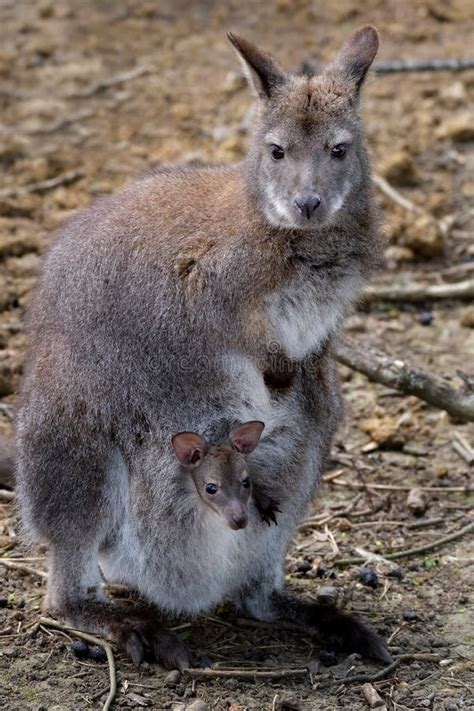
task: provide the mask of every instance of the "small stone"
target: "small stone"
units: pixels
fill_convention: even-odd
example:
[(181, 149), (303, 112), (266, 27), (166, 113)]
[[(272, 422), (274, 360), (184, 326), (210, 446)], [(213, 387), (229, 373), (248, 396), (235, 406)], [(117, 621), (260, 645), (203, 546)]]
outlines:
[(283, 711), (298, 711), (301, 707), (300, 701), (298, 700), (296, 696), (292, 695), (286, 695), (282, 697), (279, 704), (279, 708)]
[(326, 667), (333, 666), (337, 664), (337, 657), (335, 653), (322, 650), (319, 654), (319, 660), (322, 665)]
[(4, 608), (8, 606), (8, 599), (6, 596), (2, 595), (0, 595), (0, 608)]
[(413, 250), (408, 247), (399, 245), (392, 245), (386, 249), (385, 254), (386, 260), (389, 262), (401, 263), (408, 262), (412, 262), (415, 256)]
[(430, 215), (421, 215), (408, 226), (404, 238), (404, 245), (409, 248), (417, 255), (424, 257), (434, 257), (441, 256), (444, 251), (444, 239), (440, 227)]
[(470, 306), (462, 311), (460, 321), (461, 326), (468, 328), (474, 328), (474, 306)]
[(399, 580), (403, 580), (403, 574), (401, 570), (398, 566), (394, 566), (394, 567), (387, 571), (386, 575), (389, 577)]
[(84, 640), (78, 639), (73, 642), (69, 647), (69, 648), (78, 659), (84, 659), (89, 657), (89, 646)]
[(433, 314), (427, 311), (423, 311), (419, 313), (418, 319), (420, 324), (424, 326), (429, 326), (432, 324), (433, 320)]
[(367, 568), (363, 568), (359, 573), (359, 579), (361, 583), (365, 585), (374, 589), (378, 588), (379, 582), (378, 577), (375, 571), (371, 569)]
[(381, 173), (391, 184), (399, 186), (415, 186), (419, 181), (419, 175), (416, 165), (410, 152), (406, 150), (403, 150), (391, 155), (383, 164), (381, 168)]
[(409, 491), (406, 501), (406, 505), (409, 510), (414, 516), (418, 517), (422, 516), (425, 512), (427, 507), (427, 503), (426, 498), (423, 491), (417, 488), (414, 488)]
[(440, 97), (444, 104), (449, 108), (456, 108), (465, 105), (466, 97), (466, 87), (462, 81), (456, 81), (450, 82), (442, 89), (441, 88)]
[(436, 137), (443, 139), (449, 139), (455, 142), (465, 142), (474, 140), (474, 123), (472, 119), (472, 116), (468, 111), (449, 118), (439, 126), (436, 132)]
[(164, 683), (165, 687), (171, 688), (177, 686), (181, 679), (181, 673), (177, 670), (171, 670), (165, 677)]
[(370, 436), (372, 441), (383, 447), (392, 448), (399, 448), (403, 446), (406, 438), (401, 430), (398, 419), (388, 415), (387, 416), (370, 418), (364, 419), (359, 422), (359, 426), (361, 430)]
[(415, 611), (409, 610), (405, 610), (402, 614), (403, 619), (408, 622), (411, 622), (416, 620), (420, 618), (419, 617), (418, 615)]
[(325, 586), (320, 588), (317, 592), (317, 599), (319, 604), (329, 607), (334, 607), (337, 603), (339, 593), (336, 587), (329, 586)]
[(302, 560), (297, 562), (296, 567), (296, 572), (304, 574), (311, 570), (312, 566), (309, 562), (305, 560)]
[(107, 658), (105, 650), (100, 646), (96, 645), (92, 645), (89, 649), (89, 657), (93, 660), (99, 662), (105, 662)]
[(199, 699), (194, 702), (188, 706), (186, 711), (209, 711), (209, 707), (208, 706), (202, 699)]

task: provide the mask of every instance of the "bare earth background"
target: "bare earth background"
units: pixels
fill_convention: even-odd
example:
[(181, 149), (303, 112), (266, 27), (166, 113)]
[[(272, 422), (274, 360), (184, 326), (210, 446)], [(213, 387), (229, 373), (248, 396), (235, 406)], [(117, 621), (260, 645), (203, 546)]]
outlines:
[[(303, 60), (328, 60), (350, 31), (367, 22), (377, 25), (383, 42), (379, 59), (463, 58), (472, 53), (473, 7), (471, 0), (381, 0), (244, 2), (40, 0), (2, 0), (0, 7), (0, 164), (3, 169), (0, 190), (0, 432), (11, 432), (10, 406), (14, 405), (25, 349), (25, 337), (19, 326), (36, 277), (41, 254), (56, 227), (95, 196), (115, 190), (140, 171), (160, 162), (201, 160), (236, 163), (244, 154), (251, 101), (224, 33), (231, 28), (271, 51), (288, 66), (298, 70)], [(448, 664), (417, 662), (402, 665), (377, 687), (389, 709), (474, 709), (472, 536), (425, 554), (399, 560), (399, 565), (371, 564), (380, 584), (374, 589), (359, 582), (360, 566), (337, 568), (334, 561), (353, 555), (357, 547), (383, 554), (424, 544), (457, 530), (472, 520), (469, 465), (451, 446), (455, 432), (472, 441), (473, 427), (455, 423), (444, 413), (341, 369), (348, 412), (335, 449), (331, 472), (343, 471), (324, 487), (314, 506), (313, 522), (303, 527), (288, 557), (288, 577), (294, 587), (314, 595), (322, 585), (336, 588), (347, 607), (359, 611), (391, 641), (393, 652), (436, 652)], [(410, 278), (436, 284), (465, 278), (473, 273), (473, 121), (468, 112), (474, 72), (371, 76), (365, 91), (364, 113), (375, 170), (407, 198), (425, 210), (435, 221), (394, 203), (379, 192), (388, 240), (387, 269), (380, 281), (403, 283)], [(238, 711), (272, 709), (368, 709), (359, 684), (347, 687), (336, 682), (351, 666), (374, 673), (379, 667), (358, 659), (336, 660), (343, 666), (317, 666), (321, 648), (309, 633), (239, 626), (228, 610), (190, 623), (183, 631), (194, 651), (226, 667), (252, 668), (312, 666), (312, 676), (268, 682), (230, 680), (165, 682), (165, 672), (157, 666), (137, 671), (122, 654), (116, 653), (119, 687), (115, 707), (168, 709), (203, 698), (210, 709)], [(108, 682), (106, 664), (74, 658), (67, 637), (41, 630), (32, 636), (27, 628), (37, 620), (44, 583), (38, 576), (0, 568), (0, 707), (10, 709), (84, 709), (101, 707)], [(473, 375), (474, 307), (466, 303), (445, 301), (435, 305), (377, 304), (350, 317), (347, 328), (359, 343), (381, 346), (394, 356), (458, 381), (457, 370)], [(39, 557), (22, 563), (45, 571), (44, 551), (30, 553), (22, 548), (14, 505), (0, 502), (0, 539), (4, 558)], [(412, 486), (435, 486), (441, 490), (424, 492), (426, 511), (420, 518), (439, 520), (420, 528), (406, 501)], [(401, 487), (395, 490), (369, 488), (374, 483)]]

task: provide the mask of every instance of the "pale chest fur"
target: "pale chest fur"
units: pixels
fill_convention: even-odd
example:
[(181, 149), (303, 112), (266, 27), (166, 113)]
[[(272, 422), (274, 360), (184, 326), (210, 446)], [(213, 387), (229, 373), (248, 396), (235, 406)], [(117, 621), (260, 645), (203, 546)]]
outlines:
[(265, 298), (265, 307), (270, 326), (269, 339), (276, 341), (290, 358), (300, 360), (319, 350), (329, 336), (337, 330), (348, 307), (357, 297), (362, 285), (362, 279), (358, 273), (354, 273), (333, 281), (328, 277), (312, 280), (305, 279), (301, 277), (295, 278), (288, 284)]

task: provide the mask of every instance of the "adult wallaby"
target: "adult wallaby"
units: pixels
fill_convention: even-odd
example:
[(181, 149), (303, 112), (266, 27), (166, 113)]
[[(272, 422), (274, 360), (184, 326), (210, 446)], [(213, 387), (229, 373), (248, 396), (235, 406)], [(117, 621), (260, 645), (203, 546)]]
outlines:
[[(369, 168), (358, 109), (358, 92), (379, 45), (376, 30), (368, 26), (355, 33), (321, 75), (313, 77), (289, 75), (269, 56), (238, 36), (229, 35), (260, 102), (247, 158), (238, 167), (170, 167), (145, 176), (79, 214), (65, 226), (48, 253), (29, 314), (30, 344), (17, 418), (17, 486), (26, 530), (49, 545), (49, 574), (46, 607), (79, 627), (102, 632), (120, 641), (138, 663), (147, 649), (168, 666), (187, 666), (190, 654), (183, 642), (162, 628), (148, 609), (125, 610), (102, 596), (100, 568), (108, 581), (126, 583), (162, 611), (197, 614), (228, 598), (246, 613), (265, 620), (291, 619), (316, 628), (328, 643), (384, 660), (391, 658), (379, 637), (355, 618), (301, 598), (283, 589), (285, 551), (314, 493), (342, 410), (337, 380), (328, 352), (329, 340), (379, 260), (381, 249), (371, 206)], [(234, 425), (260, 419), (267, 425), (260, 445), (248, 458), (252, 482), (279, 503), (278, 525), (266, 526), (255, 509), (246, 528), (237, 532), (194, 516), (184, 483), (181, 497), (175, 497), (178, 476), (183, 479), (171, 445), (171, 435), (181, 429), (198, 432), (211, 444), (220, 444)]]

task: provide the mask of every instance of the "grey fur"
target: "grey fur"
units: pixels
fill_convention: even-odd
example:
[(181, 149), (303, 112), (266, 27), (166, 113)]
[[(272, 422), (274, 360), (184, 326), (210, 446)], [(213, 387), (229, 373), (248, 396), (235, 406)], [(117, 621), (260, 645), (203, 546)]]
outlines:
[[(46, 606), (85, 628), (115, 635), (137, 660), (139, 614), (124, 630), (123, 613), (101, 597), (98, 560), (108, 581), (127, 583), (163, 611), (198, 613), (228, 598), (251, 614), (269, 620), (282, 615), (283, 562), (288, 544), (315, 491), (341, 411), (341, 400), (328, 344), (345, 313), (378, 263), (381, 247), (371, 205), (369, 170), (357, 107), (357, 91), (376, 50), (377, 38), (374, 28), (364, 28), (347, 43), (326, 74), (312, 78), (291, 76), (276, 68), (271, 58), (237, 37), (231, 38), (246, 63), (252, 63), (253, 80), (262, 82), (260, 108), (247, 159), (235, 168), (169, 168), (140, 178), (118, 194), (99, 201), (70, 221), (56, 238), (47, 256), (29, 314), (30, 343), (17, 418), (18, 493), (26, 531), (50, 545), (50, 575)], [(253, 509), (246, 530), (232, 531), (213, 513), (197, 515), (190, 480), (183, 480), (169, 441), (172, 433), (185, 430), (201, 433), (211, 445), (218, 444), (234, 424), (254, 419), (265, 421), (266, 428), (259, 447), (248, 459), (253, 484), (280, 504), (277, 526), (267, 526)], [(321, 193), (321, 211), (304, 225), (292, 202), (298, 191), (309, 186)], [(351, 131), (351, 147), (344, 161), (333, 161), (326, 148), (341, 131)], [(287, 165), (272, 163), (265, 135), (275, 131), (288, 150)], [(359, 644), (358, 651), (387, 659), (387, 652), (372, 632)], [(360, 622), (341, 616), (339, 640), (351, 645)], [(324, 628), (325, 611), (313, 611), (312, 622)], [(282, 202), (291, 220), (277, 220)], [(180, 646), (180, 664), (189, 661)]]

